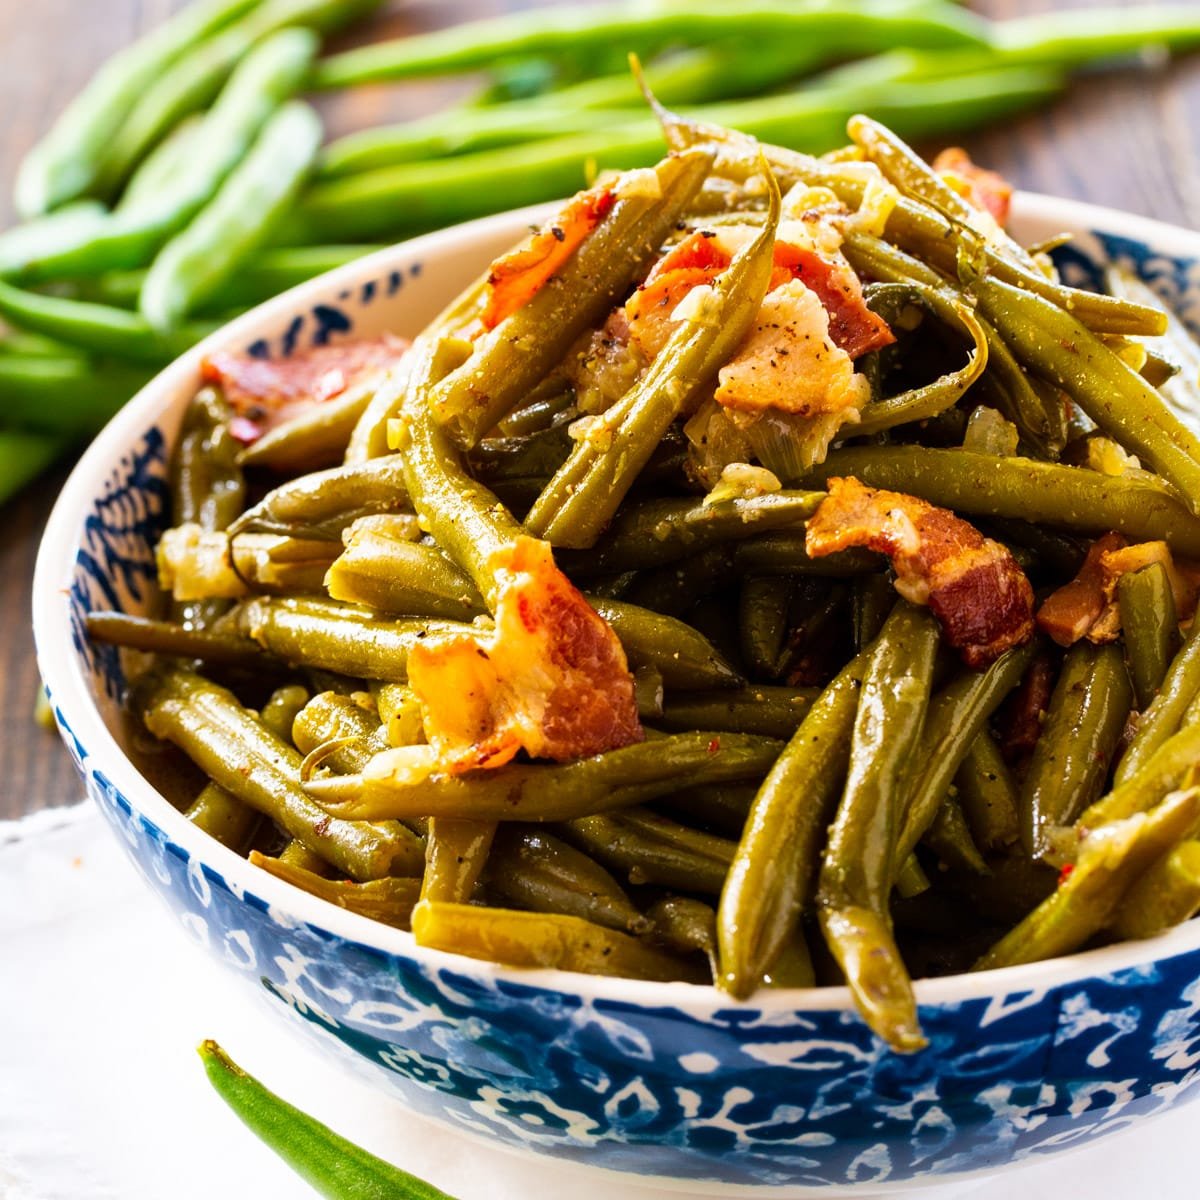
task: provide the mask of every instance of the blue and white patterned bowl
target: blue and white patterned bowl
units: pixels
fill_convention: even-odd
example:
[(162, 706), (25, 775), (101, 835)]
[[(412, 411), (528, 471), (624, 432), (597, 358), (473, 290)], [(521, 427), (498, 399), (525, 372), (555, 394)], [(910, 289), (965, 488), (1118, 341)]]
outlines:
[[(262, 873), (194, 828), (148, 783), (127, 757), (118, 704), (123, 678), (119, 656), (84, 640), (80, 618), (92, 606), (143, 612), (155, 593), (152, 546), (164, 522), (167, 459), (204, 350), (221, 347), (284, 355), (344, 334), (413, 333), (495, 254), (519, 237), (536, 213), (525, 210), (404, 243), (303, 286), (239, 319), (159, 375), (104, 429), (71, 475), (48, 525), (37, 568), (33, 613), (38, 655), (60, 729), (83, 779), (137, 868), (186, 930), (280, 1012), (421, 1111), (509, 1146), (626, 1173), (695, 1195), (872, 1193), (1038, 1157), (1114, 1132), (1195, 1092), (1200, 1060), (1200, 921), (1151, 941), (1116, 946), (1029, 967), (921, 982), (916, 989), (929, 1049), (908, 1058), (889, 1053), (855, 1015), (845, 989), (776, 991), (736, 1005), (709, 987), (604, 979), (553, 971), (515, 971), (416, 947), (408, 935), (334, 908)], [(1074, 282), (1086, 281), (1106, 253), (1133, 265), (1196, 325), (1200, 323), (1200, 235), (1077, 204), (1024, 195), (1016, 205), (1016, 230), (1031, 242), (1071, 229), (1081, 236), (1062, 262)]]

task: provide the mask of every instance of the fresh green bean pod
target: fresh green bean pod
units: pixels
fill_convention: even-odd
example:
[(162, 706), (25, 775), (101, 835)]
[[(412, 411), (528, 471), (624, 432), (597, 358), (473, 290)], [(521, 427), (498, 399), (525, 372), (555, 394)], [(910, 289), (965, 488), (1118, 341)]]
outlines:
[(1162, 563), (1154, 563), (1137, 571), (1124, 573), (1116, 583), (1122, 633), (1138, 710), (1145, 712), (1156, 696), (1178, 647), (1180, 638), (1178, 617), (1169, 576)]
[(1200, 556), (1200, 523), (1171, 490), (1139, 478), (1105, 475), (1088, 469), (1026, 459), (987, 455), (963, 450), (935, 449), (912, 445), (880, 447), (857, 447), (831, 451), (825, 462), (806, 476), (806, 485), (820, 485), (833, 476), (853, 476), (866, 485), (909, 493), (962, 514), (1016, 518), (1089, 535), (1116, 530), (1133, 541), (1164, 540), (1180, 555)]
[(414, 866), (410, 836), (396, 824), (374, 825), (333, 819), (306, 795), (299, 782), (300, 755), (294, 749), (269, 733), (228, 691), (189, 672), (179, 670), (143, 677), (134, 703), (152, 734), (177, 744), (215, 782), (277, 823), (281, 828), (349, 876), (360, 881), (405, 873)]
[(272, 655), (294, 664), (313, 666), (357, 677), (397, 682), (405, 682), (408, 650), (427, 636), (471, 633), (472, 626), (433, 619), (392, 620), (375, 617), (359, 608), (321, 599), (290, 597), (253, 598), (241, 603), (236, 610), (236, 628)]
[(1112, 921), (1125, 904), (1130, 889), (1161, 858), (1200, 829), (1200, 788), (1191, 788), (1168, 795), (1151, 809), (1091, 830), (1083, 841), (1074, 868), (1054, 892), (996, 944), (975, 965), (972, 970), (988, 970), (1046, 959), (1077, 950)]
[[(197, 137), (205, 121), (200, 114), (191, 114), (175, 125), (145, 157), (130, 177), (114, 207), (114, 211), (127, 212), (157, 203), (159, 194), (173, 182), (197, 148)], [(136, 290), (131, 298), (136, 305)]]
[(699, 831), (635, 805), (618, 812), (598, 813), (574, 819), (561, 826), (563, 835), (609, 868), (627, 873), (629, 883), (635, 885), (653, 885), (714, 895), (720, 894), (736, 845), (732, 840)]
[(0, 506), (45, 469), (65, 450), (68, 443), (65, 437), (45, 434), (28, 433), (11, 430), (0, 430)]
[(72, 244), (86, 242), (103, 231), (109, 222), (109, 211), (98, 201), (78, 200), (0, 233), (0, 277), (22, 279), (28, 275), (32, 267), (48, 254), (53, 254), (62, 243)]
[(486, 890), (506, 906), (579, 917), (599, 925), (628, 932), (639, 932), (647, 923), (613, 876), (592, 858), (553, 834), (536, 828), (525, 829), (509, 825), (498, 830), (485, 873)]
[(1172, 659), (1156, 696), (1150, 705), (1141, 715), (1134, 735), (1121, 758), (1114, 775), (1114, 782), (1119, 785), (1132, 778), (1181, 726), (1188, 708), (1200, 694), (1200, 623), (1194, 620), (1186, 641)]
[(768, 771), (781, 746), (775, 739), (744, 735), (697, 732), (657, 738), (565, 764), (515, 764), (453, 776), (432, 771), (429, 759), (414, 759), (412, 748), (395, 749), (376, 756), (361, 775), (309, 781), (308, 791), (331, 811), (363, 818), (437, 816), (534, 822), (567, 820), (648, 801), (696, 784), (754, 780)]
[(685, 980), (704, 983), (704, 976), (688, 964), (642, 943), (636, 937), (572, 916), (428, 901), (421, 901), (413, 912), (413, 929), (418, 945), (518, 967), (545, 968), (655, 980)]
[(897, 873), (933, 823), (960, 765), (989, 718), (1005, 697), (1020, 681), (1035, 653), (1034, 642), (1009, 650), (982, 672), (967, 671), (939, 691), (932, 699), (917, 752), (913, 756), (908, 780), (909, 791), (897, 838), (893, 865)]
[(1189, 840), (1179, 844), (1144, 873), (1129, 889), (1112, 924), (1112, 932), (1121, 939), (1132, 940), (1155, 936), (1191, 918), (1200, 910), (1200, 842)]
[(113, 363), (102, 366), (75, 354), (68, 349), (66, 354), (56, 357), (0, 354), (0, 394), (4, 399), (4, 420), (6, 425), (38, 434), (71, 436), (98, 431), (150, 378), (152, 371), (147, 367)]
[(833, 817), (849, 757), (849, 742), (866, 662), (861, 654), (821, 693), (767, 776), (754, 800), (717, 909), (721, 972), (719, 986), (742, 999), (752, 992), (786, 944), (815, 885), (820, 852), (828, 825)]
[(314, 111), (302, 102), (291, 101), (270, 118), (240, 164), (227, 177), (208, 206), (159, 252), (148, 272), (138, 305), (154, 329), (172, 330), (239, 267), (266, 238), (291, 203), (313, 161), (322, 136), (320, 122)]
[(958, 799), (969, 824), (974, 841), (985, 852), (1002, 851), (1014, 844), (1020, 835), (1017, 785), (994, 739), (985, 729), (977, 735), (955, 776)]
[(940, 628), (930, 612), (901, 601), (896, 605), (867, 656), (851, 738), (847, 781), (830, 830), (818, 882), (818, 914), (826, 942), (845, 974), (859, 1011), (870, 1026), (895, 1049), (906, 1053), (924, 1046), (908, 976), (892, 936), (888, 906), (897, 836), (904, 813), (904, 770), (917, 749), (931, 692)]
[(159, 76), (223, 26), (239, 17), (251, 7), (250, 0), (206, 0), (183, 10), (146, 37), (109, 59), (23, 160), (17, 175), (15, 198), (17, 210), (26, 218), (38, 216), (88, 192), (93, 186), (111, 142), (131, 112), (143, 101), (146, 89)]
[(1068, 825), (1100, 795), (1133, 702), (1132, 690), (1121, 650), (1116, 644), (1097, 646), (1081, 641), (1068, 651), (1020, 794), (1021, 838), (1027, 852), (1042, 858), (1050, 848), (1049, 835), (1051, 828)]
[(261, 818), (259, 812), (250, 807), (218, 785), (209, 781), (183, 813), (187, 819), (225, 846), (239, 853), (243, 852)]
[[(737, 347), (756, 316), (772, 270), (772, 251), (781, 203), (772, 179), (768, 220), (747, 246), (740, 250), (714, 283), (713, 312), (703, 323), (681, 322), (653, 362), (623, 398), (598, 417), (526, 516), (526, 528), (554, 544), (578, 549), (593, 546), (669, 426)], [(607, 452), (611, 444), (621, 445), (620, 455)]]
[(470, 448), (507, 413), (559, 362), (581, 331), (600, 322), (651, 260), (712, 166), (710, 156), (701, 150), (665, 160), (658, 166), (659, 195), (619, 195), (610, 213), (584, 241), (560, 271), (527, 302), (478, 340), (469, 360), (434, 387), (429, 399), (434, 413), (457, 443)]

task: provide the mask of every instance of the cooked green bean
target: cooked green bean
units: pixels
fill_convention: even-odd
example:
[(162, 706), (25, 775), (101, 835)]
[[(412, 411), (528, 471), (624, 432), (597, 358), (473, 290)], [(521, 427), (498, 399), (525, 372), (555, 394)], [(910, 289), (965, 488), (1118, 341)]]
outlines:
[(1188, 639), (1171, 661), (1155, 699), (1141, 715), (1134, 735), (1117, 766), (1114, 779), (1118, 785), (1133, 777), (1181, 726), (1185, 713), (1200, 693), (1200, 621), (1193, 620)]
[(275, 735), (286, 741), (292, 741), (292, 729), (295, 718), (310, 700), (310, 694), (305, 686), (298, 684), (290, 684), (276, 689), (260, 711), (260, 720)]
[(146, 652), (219, 664), (260, 668), (264, 660), (262, 649), (250, 638), (236, 631), (189, 628), (180, 624), (116, 612), (95, 611), (87, 614), (86, 623), (89, 637), (99, 642), (128, 647)]
[(305, 847), (302, 843), (295, 839), (290, 839), (274, 860), (287, 867), (296, 868), (324, 879), (330, 879), (334, 870), (326, 862)]
[(829, 948), (845, 974), (860, 1013), (875, 1032), (897, 1051), (908, 1052), (924, 1047), (909, 979), (892, 936), (888, 905), (898, 833), (904, 817), (904, 769), (916, 751), (931, 691), (940, 627), (929, 611), (902, 601), (896, 605), (867, 655), (850, 742), (847, 778), (822, 861), (816, 900), (821, 928)]
[(1019, 839), (1018, 795), (1016, 783), (994, 739), (985, 729), (976, 736), (955, 776), (958, 799), (969, 824), (975, 842), (984, 852), (1005, 850)]
[(413, 932), (419, 945), (519, 967), (548, 968), (645, 979), (703, 981), (703, 975), (685, 962), (649, 947), (633, 936), (572, 916), (438, 902), (421, 901), (412, 913)]
[(1053, 827), (1068, 825), (1099, 796), (1132, 705), (1132, 690), (1121, 650), (1115, 643), (1097, 647), (1085, 641), (1076, 644), (1067, 653), (1022, 787), (1020, 800), (1021, 836), (1027, 853), (1043, 857), (1049, 849), (1048, 834)]
[(818, 696), (818, 689), (752, 685), (736, 690), (717, 692), (690, 692), (685, 695), (667, 695), (662, 716), (656, 723), (663, 728), (678, 731), (705, 728), (788, 739), (794, 734)]
[(1134, 541), (1165, 540), (1180, 555), (1200, 556), (1200, 521), (1178, 500), (1174, 492), (1142, 477), (1108, 476), (1092, 470), (1021, 458), (995, 456), (960, 450), (935, 449), (913, 445), (881, 447), (859, 447), (835, 450), (804, 479), (807, 484), (822, 484), (832, 476), (853, 476), (866, 485), (909, 493), (962, 514), (1018, 518), (1081, 533), (1098, 534), (1114, 530)]
[(360, 776), (309, 781), (308, 791), (331, 811), (373, 819), (384, 816), (452, 816), (485, 820), (557, 821), (641, 803), (695, 784), (758, 779), (767, 772), (781, 747), (775, 739), (739, 734), (690, 733), (658, 738), (563, 764), (509, 764), (501, 768), (451, 775), (437, 772), (427, 756), (415, 757), (411, 748), (396, 749), (376, 756)]
[(300, 474), (333, 467), (342, 461), (353, 431), (371, 399), (371, 393), (363, 389), (353, 389), (346, 394), (307, 409), (267, 431), (242, 453), (242, 462), (248, 466), (263, 466), (279, 472)]
[(716, 913), (710, 905), (692, 897), (669, 895), (651, 904), (641, 922), (645, 927), (643, 938), (671, 953), (683, 956), (699, 953), (705, 956), (714, 981), (718, 970), (716, 931)]
[(628, 932), (640, 932), (647, 923), (613, 876), (592, 858), (553, 834), (537, 828), (524, 829), (510, 825), (501, 828), (497, 833), (486, 870), (485, 881), (489, 895), (494, 895), (507, 906), (579, 917), (600, 925)]
[(1200, 725), (1193, 725), (1182, 729), (1167, 738), (1133, 770), (1116, 779), (1112, 790), (1085, 810), (1077, 819), (1075, 829), (1080, 832), (1144, 811), (1168, 790), (1190, 785), (1200, 761)]
[(972, 969), (987, 970), (1040, 960), (1080, 949), (1094, 934), (1106, 927), (1121, 908), (1131, 887), (1162, 857), (1200, 829), (1200, 787), (1169, 794), (1151, 809), (1090, 830), (1083, 842), (1074, 868), (1050, 897), (1045, 900), (983, 956)]
[(721, 972), (719, 985), (737, 998), (748, 996), (771, 966), (790, 937), (815, 884), (822, 839), (833, 816), (849, 756), (849, 741), (866, 661), (860, 653), (820, 695), (770, 771), (755, 797), (717, 909)]
[(243, 851), (261, 818), (259, 812), (250, 807), (211, 780), (204, 787), (184, 812), (186, 818), (222, 844), (239, 853)]
[(371, 824), (333, 819), (306, 795), (299, 782), (300, 755), (294, 749), (271, 734), (228, 691), (187, 671), (143, 677), (134, 703), (151, 733), (175, 743), (218, 784), (277, 823), (282, 829), (352, 878), (361, 881), (405, 873), (414, 867), (410, 835), (395, 823)]
[(954, 793), (945, 795), (921, 843), (937, 856), (943, 866), (951, 870), (977, 874), (987, 874), (989, 869), (975, 840), (963, 810)]
[(282, 858), (273, 858), (251, 850), (250, 862), (278, 878), (337, 906), (376, 921), (406, 930), (410, 928), (412, 911), (419, 899), (420, 881), (413, 877), (388, 877), (359, 882), (348, 880), (337, 881), (324, 878), (318, 873), (293, 865)]
[(740, 838), (757, 789), (751, 782), (718, 785), (699, 785), (672, 793), (656, 801), (655, 807), (669, 812), (693, 826), (709, 829), (726, 837)]
[(1200, 910), (1200, 842), (1190, 840), (1182, 842), (1146, 871), (1127, 892), (1112, 924), (1112, 931), (1118, 937), (1131, 940), (1155, 936), (1189, 919)]
[(1153, 563), (1140, 570), (1123, 574), (1118, 581), (1117, 590), (1122, 632), (1138, 709), (1144, 712), (1156, 696), (1178, 647), (1179, 639), (1178, 617), (1169, 576), (1162, 563)]
[(742, 657), (755, 676), (773, 678), (777, 677), (789, 629), (789, 618), (792, 596), (791, 581), (777, 577), (751, 577), (743, 579), (739, 593), (738, 627)]
[(421, 889), (421, 900), (465, 904), (470, 901), (486, 867), (497, 825), (494, 821), (455, 817), (431, 816), (427, 828), (425, 869)]

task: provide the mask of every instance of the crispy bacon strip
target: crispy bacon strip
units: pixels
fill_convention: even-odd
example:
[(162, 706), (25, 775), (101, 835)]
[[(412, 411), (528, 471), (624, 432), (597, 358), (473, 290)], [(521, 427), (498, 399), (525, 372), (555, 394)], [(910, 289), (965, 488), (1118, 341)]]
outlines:
[(204, 381), (220, 385), (236, 416), (240, 440), (250, 441), (312, 406), (335, 398), (368, 379), (373, 374), (391, 366), (401, 358), (410, 344), (405, 340), (386, 333), (377, 337), (337, 342), (282, 359), (263, 358), (232, 352), (215, 352), (201, 361), (201, 376)]
[(1006, 226), (1009, 217), (1013, 187), (999, 174), (975, 164), (963, 148), (949, 147), (940, 152), (933, 162), (933, 169), (940, 173), (944, 179), (978, 209), (990, 213), (1000, 226)]
[(829, 493), (807, 524), (806, 551), (817, 558), (851, 546), (864, 546), (888, 555), (896, 572), (896, 590), (912, 603), (929, 605), (949, 642), (972, 669), (986, 666), (1006, 650), (1027, 641), (1033, 634), (1032, 586), (1007, 549), (949, 511), (909, 495), (866, 487), (853, 477), (829, 479)]
[(523, 246), (504, 255), (492, 263), (488, 279), (489, 289), (487, 303), (480, 319), (485, 330), (490, 330), (529, 301), (564, 264), (613, 207), (616, 195), (610, 186), (578, 193), (548, 225), (534, 233)]
[(1120, 618), (1116, 592), (1121, 575), (1160, 562), (1168, 572), (1177, 611), (1182, 614), (1192, 613), (1196, 602), (1196, 588), (1187, 571), (1178, 568), (1165, 541), (1153, 541), (1129, 545), (1121, 535), (1111, 531), (1094, 541), (1076, 577), (1050, 595), (1038, 610), (1037, 623), (1058, 645), (1069, 646), (1084, 636), (1096, 643), (1112, 642), (1120, 633)]
[[(778, 241), (774, 248), (774, 268), (768, 286), (768, 294), (796, 279), (814, 292), (829, 316), (829, 339), (852, 359), (870, 350), (880, 349), (896, 340), (884, 320), (867, 308), (858, 276), (839, 254), (834, 261), (809, 248)], [(673, 330), (671, 316), (676, 306), (693, 287), (711, 283), (730, 263), (732, 256), (711, 231), (700, 231), (682, 240), (657, 262), (625, 307), (632, 334), (647, 357), (656, 355)]]
[(496, 555), (492, 565), (501, 586), (493, 630), (473, 636), (426, 640), (409, 652), (408, 680), (424, 704), (426, 733), (444, 769), (454, 772), (504, 765), (523, 749), (532, 757), (562, 761), (628, 745), (642, 739), (632, 679), (622, 647), (607, 624), (555, 566), (549, 544), (525, 536)]

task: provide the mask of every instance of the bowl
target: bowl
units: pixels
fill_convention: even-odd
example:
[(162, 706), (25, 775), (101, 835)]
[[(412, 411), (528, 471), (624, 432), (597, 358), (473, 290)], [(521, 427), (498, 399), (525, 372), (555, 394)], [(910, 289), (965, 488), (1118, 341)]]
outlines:
[[(81, 619), (94, 606), (144, 612), (155, 599), (154, 544), (165, 520), (167, 462), (204, 353), (221, 347), (282, 356), (348, 334), (413, 333), (544, 210), (507, 213), (402, 243), (306, 284), (242, 316), (162, 372), (125, 406), (84, 454), (58, 499), (41, 546), (33, 591), (37, 656), (56, 720), (81, 777), (134, 865), (186, 931), (293, 1024), (419, 1111), (472, 1135), (697, 1195), (874, 1193), (1033, 1159), (1109, 1135), (1194, 1094), (1200, 1060), (1200, 920), (1149, 941), (1122, 944), (1030, 966), (917, 982), (916, 993), (929, 1047), (912, 1057), (893, 1054), (858, 1019), (845, 988), (769, 991), (737, 1004), (710, 987), (601, 978), (550, 970), (515, 970), (417, 947), (410, 935), (338, 909), (272, 878), (194, 828), (134, 766), (118, 706), (125, 679), (116, 651), (87, 643)], [(1097, 287), (1099, 265), (1109, 256), (1130, 265), (1200, 328), (1200, 236), (1129, 215), (1023, 194), (1013, 212), (1017, 236), (1033, 243), (1069, 229), (1079, 237), (1058, 259), (1067, 281)]]

